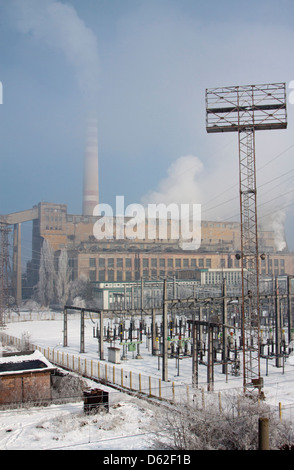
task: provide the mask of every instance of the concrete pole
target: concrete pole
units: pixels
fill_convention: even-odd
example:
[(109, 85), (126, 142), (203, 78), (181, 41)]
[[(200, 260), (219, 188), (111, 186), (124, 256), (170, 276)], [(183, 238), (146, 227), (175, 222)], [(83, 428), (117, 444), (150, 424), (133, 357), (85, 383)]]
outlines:
[(80, 325), (80, 353), (84, 353), (85, 351), (84, 333), (84, 309), (81, 310)]
[(279, 292), (278, 283), (278, 279), (276, 276), (275, 281), (275, 340), (276, 346), (275, 344), (276, 360), (276, 367), (281, 367), (281, 322), (280, 303)]
[(292, 298), (291, 283), (292, 277), (290, 276), (287, 277), (288, 289), (287, 288), (288, 296), (288, 344), (294, 339), (294, 335), (292, 331), (293, 327), (292, 308)]
[(67, 347), (68, 345), (67, 327), (67, 310), (68, 309), (64, 308), (63, 329), (63, 347)]
[(270, 450), (269, 445), (269, 419), (267, 418), (259, 418), (259, 435), (258, 437), (259, 441), (258, 446), (258, 450)]
[(143, 320), (143, 316), (144, 302), (144, 285), (143, 276), (141, 279), (141, 320)]
[(213, 347), (213, 326), (210, 324), (208, 324), (208, 346), (207, 373), (207, 390), (209, 391), (213, 391), (214, 389), (214, 368)]
[(104, 360), (104, 343), (103, 339), (104, 323), (104, 318), (103, 311), (100, 311), (100, 337), (99, 346), (100, 360)]
[(167, 309), (167, 281), (165, 278), (163, 288), (163, 348), (162, 355), (163, 359), (162, 376), (162, 380), (167, 382), (168, 378), (168, 351), (167, 338), (168, 334)]
[(194, 319), (192, 326), (193, 330), (193, 347), (192, 366), (192, 379), (193, 387), (198, 387), (198, 344), (197, 325)]
[(152, 346), (152, 355), (154, 355), (156, 350), (156, 319), (155, 310), (153, 307), (152, 312)]
[[(227, 349), (228, 345), (227, 336), (227, 327), (223, 326), (222, 330), (222, 336), (223, 334), (222, 343), (222, 373), (225, 374), (227, 373)], [(224, 277), (223, 282), (223, 302), (222, 317), (222, 321), (223, 325), (225, 325), (227, 324), (227, 300), (226, 296), (227, 294), (227, 289), (226, 280)]]

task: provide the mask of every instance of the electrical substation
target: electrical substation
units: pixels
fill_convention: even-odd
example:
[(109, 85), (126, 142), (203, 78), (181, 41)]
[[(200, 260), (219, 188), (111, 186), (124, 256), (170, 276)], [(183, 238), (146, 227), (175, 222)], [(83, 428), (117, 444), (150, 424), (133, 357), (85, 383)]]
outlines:
[[(80, 355), (86, 354), (85, 333), (85, 318), (91, 321), (92, 339), (97, 343), (97, 360), (122, 365), (134, 360), (143, 363), (147, 353), (160, 372), (162, 382), (169, 382), (176, 366), (178, 377), (183, 364), (190, 364), (190, 382), (195, 390), (199, 387), (199, 370), (206, 369), (207, 391), (214, 391), (214, 371), (217, 366), (226, 382), (228, 377), (239, 377), (246, 394), (256, 393), (259, 397), (263, 396), (263, 378), (260, 365), (267, 376), (270, 364), (281, 370), (293, 350), (294, 335), (293, 331), (294, 255), (285, 247), (281, 250), (276, 246), (273, 232), (262, 229), (258, 222), (255, 144), (255, 132), (262, 130), (285, 129), (287, 124), (285, 83), (226, 87), (206, 89), (206, 133), (238, 132), (239, 175), (240, 222), (201, 221), (202, 236), (200, 248), (186, 252), (177, 240), (172, 239), (170, 224), (163, 239), (157, 226), (155, 239), (113, 239), (97, 240), (93, 235), (93, 226), (100, 216), (93, 216), (93, 209), (98, 202), (98, 144), (96, 123), (91, 120), (87, 134), (82, 215), (68, 214), (66, 205), (43, 202), (29, 210), (1, 216), (1, 288), (0, 305), (1, 323), (5, 324), (5, 313), (10, 298), (14, 303), (13, 309), (20, 311), (21, 302), (38, 282), (44, 241), (52, 247), (53, 265), (57, 266), (62, 253), (66, 252), (68, 259), (68, 280), (75, 281), (85, 277), (90, 286), (92, 297), (87, 306), (78, 306), (68, 302), (63, 306), (62, 351), (63, 356), (70, 344), (69, 324), (73, 313), (80, 317)], [(26, 276), (21, 276), (21, 223), (33, 221), (32, 240), (32, 259), (27, 267)], [(9, 279), (9, 264), (8, 235), (13, 225), (13, 250), (12, 277)]]

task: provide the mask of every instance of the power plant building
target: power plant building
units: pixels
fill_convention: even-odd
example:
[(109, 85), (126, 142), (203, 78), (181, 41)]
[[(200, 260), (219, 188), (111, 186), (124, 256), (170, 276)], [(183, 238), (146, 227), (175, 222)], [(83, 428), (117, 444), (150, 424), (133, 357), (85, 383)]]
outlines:
[[(42, 203), (35, 207), (36, 215), (33, 224), (32, 264), (28, 268), (28, 275), (31, 280), (31, 286), (37, 282), (40, 251), (44, 239), (48, 241), (56, 255), (63, 249), (67, 249), (73, 279), (84, 276), (92, 282), (111, 282), (132, 281), (142, 278), (149, 278), (169, 276), (195, 277), (195, 270), (200, 269), (219, 269), (240, 268), (240, 261), (235, 256), (240, 250), (240, 224), (236, 222), (225, 222), (205, 221), (201, 222), (201, 245), (197, 251), (183, 250), (177, 241), (172, 239), (145, 239), (121, 240), (111, 239), (97, 240), (93, 234), (93, 227), (98, 218), (92, 216), (67, 214), (67, 206), (63, 204)], [(259, 231), (259, 242), (260, 252), (265, 254), (264, 259), (260, 261), (260, 274), (273, 275), (290, 274), (294, 273), (294, 256), (286, 251), (276, 252), (274, 234), (270, 231)]]
[[(21, 224), (27, 221), (32, 221), (32, 260), (27, 264), (26, 279), (27, 293), (32, 292), (33, 287), (38, 284), (41, 252), (44, 240), (48, 241), (54, 253), (56, 263), (62, 250), (67, 250), (70, 275), (71, 281), (83, 277), (97, 286), (97, 283), (111, 283), (132, 282), (141, 279), (158, 279), (166, 277), (175, 277), (179, 279), (196, 279), (200, 272), (206, 272), (206, 277), (211, 271), (222, 270), (240, 270), (241, 264), (236, 255), (240, 250), (240, 222), (214, 221), (201, 221), (201, 238), (198, 249), (188, 250), (183, 249), (180, 240), (172, 236), (172, 223), (168, 220), (166, 235), (162, 235), (156, 218), (153, 236), (148, 235), (148, 227), (145, 225), (145, 236), (103, 238), (98, 240), (93, 233), (94, 226), (101, 216), (93, 216), (94, 207), (99, 203), (98, 164), (98, 148), (97, 125), (95, 121), (90, 119), (87, 130), (84, 161), (83, 206), (82, 214), (68, 214), (67, 205), (47, 202), (42, 202), (30, 209), (0, 217), (0, 222), (14, 226), (13, 251), (13, 289), (18, 304), (22, 299), (21, 241)], [(294, 255), (287, 250), (276, 251), (274, 231), (259, 230), (259, 252), (265, 254), (260, 261), (260, 275), (276, 276), (285, 274), (294, 275)], [(118, 230), (117, 219), (114, 217), (114, 234)], [(124, 224), (128, 220), (124, 217)]]

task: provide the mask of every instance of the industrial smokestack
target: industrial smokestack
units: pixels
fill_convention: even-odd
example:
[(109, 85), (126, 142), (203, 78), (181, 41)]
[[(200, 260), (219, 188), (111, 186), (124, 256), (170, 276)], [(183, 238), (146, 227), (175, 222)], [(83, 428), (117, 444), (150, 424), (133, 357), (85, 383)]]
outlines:
[(83, 198), (83, 215), (88, 215), (92, 216), (94, 208), (99, 202), (98, 168), (98, 140), (97, 121), (94, 119), (89, 119), (88, 121), (86, 139), (86, 145), (84, 161), (84, 175)]

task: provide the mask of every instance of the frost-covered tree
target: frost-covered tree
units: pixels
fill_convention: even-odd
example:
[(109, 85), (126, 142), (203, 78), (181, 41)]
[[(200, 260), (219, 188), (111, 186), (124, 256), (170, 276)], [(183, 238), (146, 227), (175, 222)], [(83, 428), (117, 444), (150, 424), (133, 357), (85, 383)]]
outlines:
[(69, 294), (69, 281), (70, 275), (68, 267), (68, 256), (66, 250), (62, 250), (59, 256), (58, 263), (58, 270), (56, 280), (56, 287), (57, 299), (60, 304), (63, 305), (67, 302)]
[(220, 411), (218, 401), (212, 402), (206, 407), (201, 409), (191, 405), (180, 405), (161, 412), (159, 421), (160, 427), (158, 435), (154, 441), (154, 447), (161, 449), (180, 450), (258, 450), (258, 422), (260, 417), (268, 417), (270, 424), (270, 449), (275, 450), (293, 443), (293, 435), (290, 424), (286, 421), (281, 423), (273, 410), (266, 404), (244, 397), (240, 400), (237, 396), (226, 400), (226, 406)]
[(81, 276), (79, 279), (75, 279), (70, 283), (69, 292), (69, 302), (74, 305), (79, 306), (84, 306), (90, 304), (92, 300), (92, 290), (91, 283), (87, 280), (85, 276)]
[(54, 267), (54, 254), (52, 249), (48, 241), (44, 239), (43, 245), (41, 251), (40, 265), (39, 272), (39, 281), (37, 286), (38, 302), (43, 306), (48, 307), (54, 299), (55, 270)]

